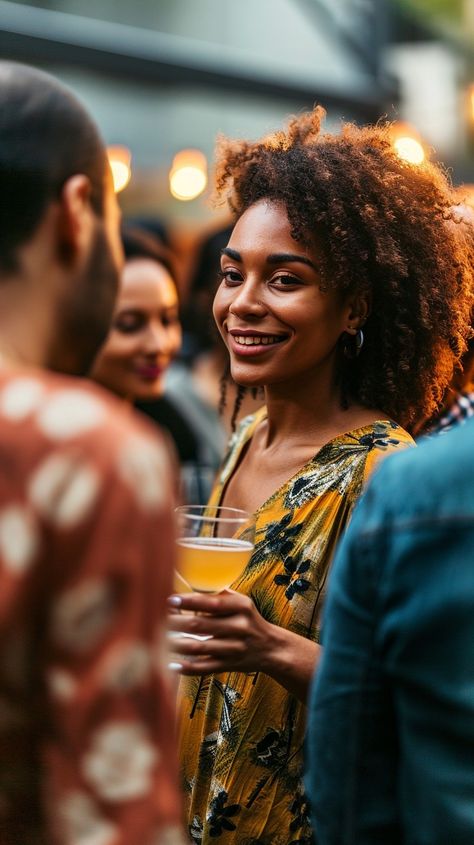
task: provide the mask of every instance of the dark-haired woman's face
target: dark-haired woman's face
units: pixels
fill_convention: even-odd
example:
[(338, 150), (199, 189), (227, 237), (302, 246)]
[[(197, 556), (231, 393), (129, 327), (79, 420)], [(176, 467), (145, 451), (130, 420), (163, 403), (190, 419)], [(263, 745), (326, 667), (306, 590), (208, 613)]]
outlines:
[(127, 262), (123, 271), (118, 299), (110, 333), (95, 362), (91, 377), (118, 395), (133, 400), (148, 400), (161, 395), (164, 390), (164, 379), (166, 371), (179, 350), (181, 342), (181, 329), (178, 313), (178, 299), (175, 285), (167, 270), (160, 264), (147, 258), (134, 258)]
[(335, 291), (322, 292), (320, 288), (319, 250), (305, 248), (292, 238), (290, 225), (285, 208), (281, 204), (261, 201), (249, 208), (238, 220), (221, 260), (222, 280), (214, 301), (214, 314), (218, 327), (230, 354), (232, 376), (238, 384), (249, 386), (295, 383), (295, 379), (306, 379), (326, 368), (335, 368), (338, 340), (350, 323), (351, 306)]

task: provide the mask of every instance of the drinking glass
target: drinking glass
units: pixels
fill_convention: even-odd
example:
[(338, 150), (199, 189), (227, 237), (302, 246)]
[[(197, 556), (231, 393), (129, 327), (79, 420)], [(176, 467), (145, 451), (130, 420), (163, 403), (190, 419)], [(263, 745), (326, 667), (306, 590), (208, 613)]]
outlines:
[(217, 592), (231, 585), (243, 571), (253, 553), (255, 528), (251, 514), (243, 510), (219, 506), (185, 505), (176, 509), (177, 519), (177, 543), (178, 547), (177, 564), (178, 574), (191, 589), (197, 592), (208, 593)]

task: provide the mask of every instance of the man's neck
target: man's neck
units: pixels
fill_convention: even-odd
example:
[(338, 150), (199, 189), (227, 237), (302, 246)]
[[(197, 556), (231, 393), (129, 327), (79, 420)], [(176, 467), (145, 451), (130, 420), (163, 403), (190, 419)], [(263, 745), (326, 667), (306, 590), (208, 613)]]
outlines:
[(43, 367), (47, 366), (54, 307), (45, 294), (40, 291), (40, 285), (33, 286), (26, 280), (20, 277), (11, 277), (7, 279), (0, 279), (0, 356), (3, 361), (20, 366), (32, 366)]

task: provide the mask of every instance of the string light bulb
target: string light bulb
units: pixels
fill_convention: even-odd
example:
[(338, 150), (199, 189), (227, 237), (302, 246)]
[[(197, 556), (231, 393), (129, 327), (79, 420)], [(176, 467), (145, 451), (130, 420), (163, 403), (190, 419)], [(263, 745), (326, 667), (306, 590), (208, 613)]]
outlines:
[(125, 189), (129, 183), (131, 178), (131, 152), (126, 147), (115, 145), (107, 147), (107, 154), (112, 174), (115, 193), (119, 193)]
[(204, 154), (200, 150), (194, 149), (186, 149), (177, 153), (174, 157), (171, 169), (169, 175), (169, 185), (172, 196), (181, 201), (189, 201), (194, 199), (203, 193), (207, 185), (207, 160)]
[(412, 126), (402, 122), (399, 122), (392, 125), (391, 129), (392, 135), (392, 142), (397, 155), (403, 160), (413, 165), (421, 165), (425, 160), (427, 156), (425, 147), (419, 134)]
[(398, 137), (394, 142), (394, 147), (399, 157), (411, 164), (416, 165), (422, 164), (425, 159), (425, 152), (421, 143), (414, 138), (407, 136)]

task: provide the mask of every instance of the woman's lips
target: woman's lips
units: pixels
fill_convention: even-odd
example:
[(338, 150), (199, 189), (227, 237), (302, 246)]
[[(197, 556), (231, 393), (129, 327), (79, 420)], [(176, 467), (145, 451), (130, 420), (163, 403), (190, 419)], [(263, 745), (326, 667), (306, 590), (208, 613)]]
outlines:
[(135, 368), (138, 376), (146, 380), (155, 380), (159, 378), (164, 372), (165, 368), (155, 365), (143, 365)]
[(231, 351), (237, 355), (246, 357), (259, 355), (267, 353), (281, 345), (288, 339), (288, 335), (277, 335), (258, 333), (254, 334), (248, 331), (240, 333), (236, 330), (229, 332), (229, 343)]

